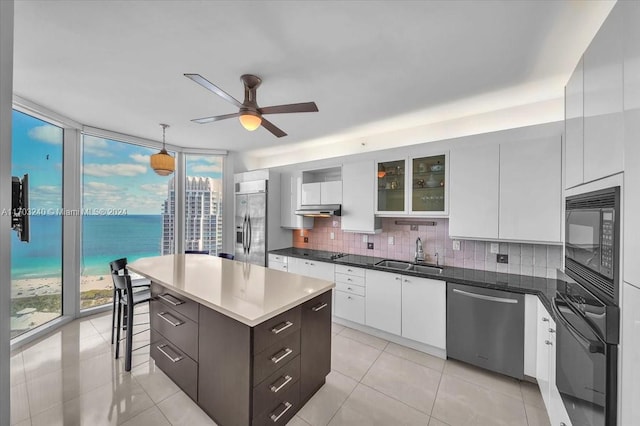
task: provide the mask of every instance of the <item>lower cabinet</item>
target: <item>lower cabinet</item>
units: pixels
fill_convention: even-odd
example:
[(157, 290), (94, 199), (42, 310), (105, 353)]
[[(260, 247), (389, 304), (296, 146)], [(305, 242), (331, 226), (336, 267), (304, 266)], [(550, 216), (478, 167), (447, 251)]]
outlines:
[(401, 304), (402, 318), (402, 337), (410, 339), (442, 349), (446, 348), (446, 282), (438, 280), (408, 276), (402, 276), (402, 300)]
[(622, 319), (621, 344), (620, 346), (622, 354), (621, 372), (619, 376), (621, 379), (621, 412), (620, 425), (640, 425), (640, 367), (640, 323), (640, 289), (626, 282), (623, 286), (622, 299)]
[(556, 323), (542, 303), (538, 301), (537, 345), (536, 364), (536, 377), (549, 418), (551, 425), (559, 425), (572, 426), (560, 394), (556, 386)]
[(365, 324), (365, 297), (351, 293), (335, 290), (335, 316), (360, 324)]
[(325, 377), (331, 372), (331, 352), (332, 292), (327, 292), (303, 304), (301, 308), (301, 364), (300, 397), (302, 404), (311, 397), (325, 382)]
[(294, 273), (324, 280), (330, 281), (334, 281), (334, 264), (330, 263), (292, 257), (288, 257), (288, 272)]
[(401, 287), (402, 275), (378, 271), (366, 270), (366, 276), (365, 325), (372, 327), (397, 335), (401, 335), (402, 307), (402, 291)]

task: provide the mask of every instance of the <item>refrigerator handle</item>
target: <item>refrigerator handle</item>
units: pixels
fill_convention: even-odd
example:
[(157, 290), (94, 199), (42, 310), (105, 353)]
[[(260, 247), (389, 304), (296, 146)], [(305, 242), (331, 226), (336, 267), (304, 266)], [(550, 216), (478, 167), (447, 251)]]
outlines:
[(252, 229), (251, 218), (249, 214), (248, 216), (248, 233), (249, 231), (248, 240), (248, 244), (247, 251), (248, 255), (250, 253), (252, 237)]
[(243, 231), (242, 237), (243, 253), (246, 254), (247, 252), (247, 245), (246, 241), (247, 231), (247, 217), (246, 212), (243, 219), (243, 228), (242, 233)]

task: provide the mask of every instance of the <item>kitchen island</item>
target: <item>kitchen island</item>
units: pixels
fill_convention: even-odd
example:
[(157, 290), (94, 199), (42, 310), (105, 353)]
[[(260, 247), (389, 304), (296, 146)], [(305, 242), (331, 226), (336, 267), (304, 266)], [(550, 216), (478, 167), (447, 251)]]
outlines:
[(127, 265), (130, 270), (146, 277), (152, 281), (150, 309), (151, 337), (151, 356), (157, 365), (220, 426), (241, 425), (286, 424), (313, 394), (323, 385), (331, 364), (331, 291), (335, 283), (206, 255), (189, 254), (161, 256), (140, 259)]

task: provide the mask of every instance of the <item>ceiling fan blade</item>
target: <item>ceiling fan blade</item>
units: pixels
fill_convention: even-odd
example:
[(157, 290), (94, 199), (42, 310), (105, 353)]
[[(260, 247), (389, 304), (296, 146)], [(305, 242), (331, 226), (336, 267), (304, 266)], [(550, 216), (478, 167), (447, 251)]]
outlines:
[(241, 102), (240, 102), (230, 95), (200, 75), (198, 74), (184, 74), (184, 76), (190, 79), (199, 84), (205, 88), (216, 94), (227, 101), (233, 104), (239, 108), (243, 106)]
[(210, 122), (218, 121), (239, 116), (239, 111), (238, 113), (234, 113), (223, 115), (208, 117), (190, 120), (193, 122), (201, 124), (212, 123)]
[(259, 108), (259, 112), (262, 114), (294, 113), (305, 112), (318, 112), (317, 105), (313, 102), (307, 102), (305, 103), (301, 103), (281, 105), (264, 107), (265, 108)]
[(287, 136), (287, 134), (272, 123), (267, 120), (263, 117), (262, 116), (262, 120), (261, 125), (270, 132), (274, 135), (279, 138), (282, 137)]

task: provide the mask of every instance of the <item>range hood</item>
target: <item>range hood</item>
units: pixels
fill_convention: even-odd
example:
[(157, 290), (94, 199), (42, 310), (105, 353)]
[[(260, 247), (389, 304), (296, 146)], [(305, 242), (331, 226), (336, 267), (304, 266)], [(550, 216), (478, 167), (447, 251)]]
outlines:
[(308, 217), (322, 217), (341, 216), (341, 204), (328, 204), (326, 205), (303, 205), (294, 212), (297, 215)]

